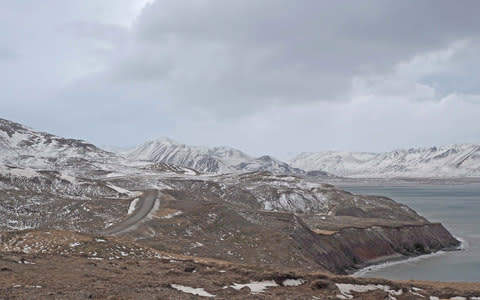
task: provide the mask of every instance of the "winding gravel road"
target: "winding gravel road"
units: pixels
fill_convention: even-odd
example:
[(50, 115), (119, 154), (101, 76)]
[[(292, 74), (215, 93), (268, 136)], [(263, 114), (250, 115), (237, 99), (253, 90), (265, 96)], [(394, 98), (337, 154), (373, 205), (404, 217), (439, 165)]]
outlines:
[(109, 227), (102, 233), (105, 235), (112, 235), (116, 236), (129, 231), (133, 229), (143, 220), (151, 213), (155, 206), (155, 202), (158, 200), (159, 201), (160, 192), (156, 190), (147, 190), (139, 198), (137, 205), (137, 207), (132, 215), (129, 216), (124, 220), (122, 222)]

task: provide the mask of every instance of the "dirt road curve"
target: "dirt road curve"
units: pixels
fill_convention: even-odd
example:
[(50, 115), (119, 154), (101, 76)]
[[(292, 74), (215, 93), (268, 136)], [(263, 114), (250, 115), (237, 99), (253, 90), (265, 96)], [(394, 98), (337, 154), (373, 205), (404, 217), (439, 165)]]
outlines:
[(114, 225), (107, 228), (103, 233), (105, 235), (119, 235), (128, 231), (132, 229), (145, 218), (149, 215), (149, 213), (155, 208), (155, 203), (159, 197), (160, 193), (156, 190), (147, 190), (139, 199), (136, 209), (132, 215), (128, 217), (120, 223)]

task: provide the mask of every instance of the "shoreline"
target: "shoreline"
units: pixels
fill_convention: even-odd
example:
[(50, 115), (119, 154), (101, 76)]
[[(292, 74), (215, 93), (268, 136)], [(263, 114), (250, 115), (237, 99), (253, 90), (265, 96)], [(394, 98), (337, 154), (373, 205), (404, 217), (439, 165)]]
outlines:
[(474, 185), (472, 186), (480, 185), (479, 181), (480, 177), (457, 177), (459, 178), (452, 177), (440, 178), (431, 177), (433, 178), (425, 177), (393, 177), (389, 178), (361, 177), (339, 177), (337, 178), (325, 178), (324, 182), (341, 187), (344, 186), (386, 186), (384, 185), (401, 187), (424, 186), (453, 185), (451, 186), (466, 185)]
[(383, 269), (388, 267), (406, 263), (418, 261), (430, 258), (447, 254), (451, 252), (460, 251), (465, 251), (468, 247), (468, 242), (463, 238), (457, 236), (453, 236), (461, 243), (457, 247), (453, 248), (447, 248), (431, 253), (427, 254), (423, 254), (416, 256), (412, 257), (402, 256), (397, 256), (381, 258), (371, 264), (364, 266), (348, 275), (355, 278), (363, 278), (367, 274)]

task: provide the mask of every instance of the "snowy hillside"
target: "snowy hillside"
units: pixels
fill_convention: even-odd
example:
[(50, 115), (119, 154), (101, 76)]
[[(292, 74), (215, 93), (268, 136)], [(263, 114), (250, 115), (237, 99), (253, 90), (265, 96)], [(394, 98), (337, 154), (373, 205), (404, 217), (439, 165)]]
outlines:
[(157, 162), (163, 162), (169, 164), (187, 167), (204, 172), (215, 173), (230, 173), (260, 171), (269, 171), (274, 173), (289, 174), (304, 174), (303, 170), (293, 168), (287, 164), (277, 160), (269, 156), (263, 156), (258, 158), (254, 158), (237, 149), (226, 147), (211, 147), (191, 146), (179, 143), (167, 138), (163, 138), (147, 142), (132, 150), (123, 152), (124, 156), (132, 160), (147, 160)]
[(268, 171), (277, 174), (301, 174), (306, 173), (302, 170), (297, 168), (293, 168), (285, 162), (282, 162), (270, 156), (266, 155), (258, 158), (252, 159), (234, 166), (237, 171), (246, 172), (264, 171)]
[(426, 148), (420, 148), (380, 153), (354, 152), (342, 152), (332, 151), (313, 153), (303, 153), (290, 161), (291, 165), (308, 171), (320, 169), (338, 176), (353, 177), (471, 177), (480, 176), (480, 145), (476, 144), (462, 144), (458, 145)]
[(0, 119), (0, 150), (1, 154), (0, 159), (0, 164), (15, 167), (42, 169), (57, 169), (80, 164), (85, 161), (94, 162), (101, 162), (109, 160), (115, 157), (113, 154), (104, 151), (89, 143), (79, 140), (62, 138), (46, 133), (36, 131), (17, 123), (2, 119)]
[(0, 118), (0, 175), (18, 173), (39, 175), (35, 170), (48, 171), (61, 171), (61, 175), (73, 177), (92, 178), (98, 178), (110, 174), (114, 175), (139, 173), (138, 167), (145, 166), (148, 164), (140, 162), (129, 161), (119, 155), (103, 150), (87, 142), (80, 140), (64, 138), (47, 133), (37, 131), (17, 123)]

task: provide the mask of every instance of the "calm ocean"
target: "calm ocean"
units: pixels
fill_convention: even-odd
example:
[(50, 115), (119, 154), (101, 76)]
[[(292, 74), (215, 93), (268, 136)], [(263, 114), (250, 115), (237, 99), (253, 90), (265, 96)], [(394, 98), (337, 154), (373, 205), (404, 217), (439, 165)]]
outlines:
[(351, 192), (363, 194), (387, 196), (412, 208), (432, 222), (440, 222), (455, 236), (465, 241), (465, 249), (461, 251), (447, 252), (405, 261), (401, 263), (387, 264), (380, 267), (375, 267), (359, 276), (366, 277), (380, 277), (390, 279), (409, 280), (407, 279), (442, 281), (480, 281), (480, 185), (441, 185), (395, 186), (339, 186)]

